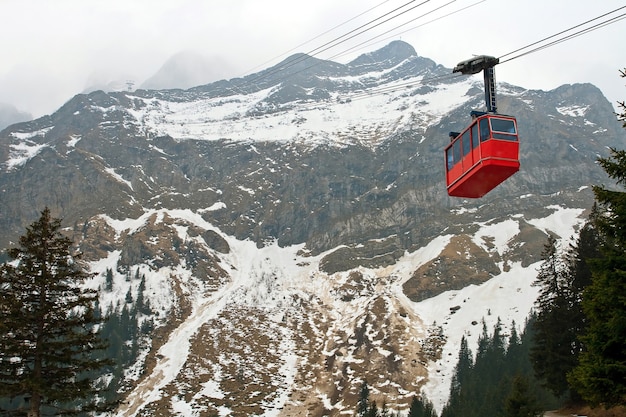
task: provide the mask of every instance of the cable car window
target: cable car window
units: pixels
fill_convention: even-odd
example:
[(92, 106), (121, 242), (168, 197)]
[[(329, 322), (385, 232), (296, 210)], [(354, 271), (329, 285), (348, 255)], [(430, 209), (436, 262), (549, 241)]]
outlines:
[(512, 120), (504, 119), (491, 118), (491, 126), (493, 131), (514, 134), (516, 133), (515, 124)]
[(478, 126), (477, 124), (473, 124), (471, 127), (472, 145), (473, 148), (477, 147), (479, 143), (478, 132)]
[(471, 131), (467, 130), (463, 133), (462, 138), (462, 146), (463, 156), (466, 156), (471, 150), (471, 145), (470, 132)]
[(447, 171), (451, 170), (454, 164), (454, 159), (453, 155), (452, 148), (448, 148), (446, 151)]
[(513, 141), (517, 141), (517, 137), (516, 133), (515, 124), (512, 120), (492, 118), (491, 120), (492, 132), (492, 137), (495, 139), (508, 140)]
[(481, 142), (489, 139), (490, 131), (489, 126), (489, 122), (487, 118), (485, 118), (480, 120), (479, 125), (480, 123), (480, 134)]
[(461, 140), (455, 140), (452, 147), (453, 151), (454, 164), (461, 161)]

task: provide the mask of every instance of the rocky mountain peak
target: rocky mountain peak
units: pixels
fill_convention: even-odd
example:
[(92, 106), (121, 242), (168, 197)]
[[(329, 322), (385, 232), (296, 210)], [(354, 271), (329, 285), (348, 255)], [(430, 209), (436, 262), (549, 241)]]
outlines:
[(348, 64), (352, 66), (359, 66), (364, 64), (381, 63), (389, 62), (396, 64), (412, 57), (418, 56), (415, 50), (410, 44), (398, 40), (392, 42), (381, 48), (375, 51), (363, 54)]

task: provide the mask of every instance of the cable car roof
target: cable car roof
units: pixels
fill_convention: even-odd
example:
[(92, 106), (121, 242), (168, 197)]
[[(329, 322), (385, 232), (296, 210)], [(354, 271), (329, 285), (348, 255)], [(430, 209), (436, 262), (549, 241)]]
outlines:
[(493, 67), (499, 63), (499, 58), (491, 56), (484, 55), (480, 55), (461, 62), (456, 65), (453, 70), (453, 73), (459, 72), (463, 74), (475, 74), (485, 69)]

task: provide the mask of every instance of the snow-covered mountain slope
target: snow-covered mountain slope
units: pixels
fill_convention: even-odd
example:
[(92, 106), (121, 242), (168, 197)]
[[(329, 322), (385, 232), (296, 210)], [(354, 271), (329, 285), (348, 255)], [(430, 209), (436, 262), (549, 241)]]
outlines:
[(303, 96), (300, 105), (295, 109), (291, 103), (284, 107), (272, 104), (272, 98), (284, 88), (283, 84), (251, 94), (243, 94), (233, 87), (232, 95), (225, 97), (211, 97), (182, 102), (154, 98), (144, 99), (130, 96), (135, 102), (138, 109), (129, 111), (135, 119), (139, 130), (154, 136), (170, 136), (177, 140), (207, 140), (299, 142), (310, 146), (325, 144), (339, 146), (357, 143), (375, 147), (391, 136), (418, 126), (424, 127), (436, 124), (443, 116), (473, 98), (465, 94), (472, 88), (480, 88), (479, 80), (468, 78), (452, 83), (438, 84), (417, 92), (409, 87), (423, 85), (425, 76), (417, 74), (407, 79), (401, 79), (385, 84), (384, 88), (365, 93), (361, 89), (363, 84), (359, 78), (378, 78), (381, 74), (375, 72), (356, 77), (331, 78), (331, 82), (343, 85), (354, 85), (355, 91), (330, 91), (326, 100), (320, 102), (307, 95)]
[(547, 93), (499, 83), (499, 110), (518, 117), (522, 170), (479, 201), (448, 198), (443, 181), (443, 151), (449, 133), (467, 125), (469, 110), (482, 107), (483, 94), (480, 77), (457, 77), (400, 41), (344, 65), (297, 55), (259, 73), (184, 90), (101, 92), (75, 96), (53, 115), (9, 127), (0, 134), (0, 246), (9, 247), (46, 205), (62, 219), (88, 267), (98, 275), (88, 285), (100, 289), (100, 309), (138, 322), (141, 332), (126, 341), (138, 360), (121, 371), (120, 389), (125, 399), (117, 415), (306, 415), (313, 416), (351, 414), (363, 379), (372, 387), (372, 398), (404, 411), (413, 396), (423, 390), (441, 408), (462, 333), (473, 341), (480, 331), (472, 322), (492, 324), (499, 316), (505, 326), (522, 325), (537, 293), (531, 285), (548, 232), (568, 242), (594, 200), (589, 186), (608, 181), (596, 160), (612, 147), (624, 148), (626, 137), (604, 96), (592, 85), (565, 85)]
[[(536, 263), (524, 267), (517, 261), (485, 283), (447, 292), (420, 302), (413, 302), (403, 293), (402, 286), (420, 266), (440, 257), (450, 244), (452, 235), (444, 235), (413, 252), (407, 252), (392, 265), (379, 268), (363, 268), (332, 274), (320, 271), (320, 262), (326, 254), (312, 256), (300, 245), (281, 248), (275, 242), (260, 248), (250, 241), (242, 241), (225, 234), (194, 212), (187, 210), (161, 210), (123, 221), (103, 218), (113, 243), (143, 230), (165, 227), (187, 245), (193, 242), (198, 249), (214, 257), (219, 268), (227, 274), (223, 284), (216, 287), (211, 282), (199, 280), (191, 265), (181, 261), (176, 267), (140, 264), (127, 266), (129, 270), (145, 274), (148, 285), (144, 291), (153, 310), (161, 312), (160, 317), (170, 317), (180, 305), (187, 305), (177, 325), (151, 353), (155, 359), (130, 392), (117, 416), (152, 415), (306, 415), (307, 411), (336, 415), (353, 410), (360, 382), (366, 380), (375, 387), (374, 396), (396, 409), (405, 410), (413, 395), (422, 389), (440, 410), (446, 399), (451, 375), (462, 334), (475, 346), (483, 319), (491, 328), (499, 318), (506, 327), (513, 323), (523, 324), (535, 300), (537, 288), (530, 286), (536, 274)], [(546, 233), (557, 234), (566, 246), (583, 220), (581, 210), (554, 206), (545, 218), (526, 219), (522, 216), (500, 222), (481, 223), (470, 237), (492, 252), (506, 253), (520, 232), (519, 223), (523, 221)], [(129, 291), (137, 298), (137, 283), (116, 272), (113, 289), (102, 292), (101, 305), (113, 305)], [(91, 286), (104, 289), (107, 268), (119, 272), (121, 251), (115, 250), (90, 265), (97, 275)], [(217, 233), (228, 245), (227, 253), (215, 252), (201, 235), (208, 232)], [(152, 244), (159, 244), (161, 237), (154, 237)]]

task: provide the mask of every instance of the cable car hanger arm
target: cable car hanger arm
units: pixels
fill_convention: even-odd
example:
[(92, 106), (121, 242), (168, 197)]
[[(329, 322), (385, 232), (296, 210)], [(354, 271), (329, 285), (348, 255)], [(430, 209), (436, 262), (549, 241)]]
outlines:
[(461, 74), (470, 75), (483, 71), (484, 79), (485, 101), (488, 113), (497, 113), (497, 109), (495, 85), (495, 73), (494, 66), (499, 63), (499, 58), (484, 55), (480, 55), (461, 62), (454, 67), (453, 73), (460, 72)]

